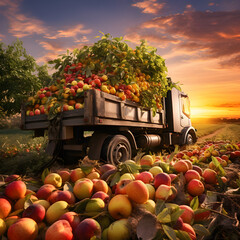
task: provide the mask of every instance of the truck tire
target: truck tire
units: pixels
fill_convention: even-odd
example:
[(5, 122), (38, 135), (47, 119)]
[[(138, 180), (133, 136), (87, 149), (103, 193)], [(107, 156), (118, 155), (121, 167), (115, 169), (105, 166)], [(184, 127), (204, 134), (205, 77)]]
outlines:
[(189, 145), (193, 145), (195, 143), (194, 138), (191, 133), (188, 133), (186, 137), (186, 144)]
[(118, 164), (126, 161), (127, 160), (131, 159), (132, 155), (131, 145), (126, 137), (122, 135), (114, 135), (116, 136), (111, 136), (107, 138), (103, 145), (102, 152), (102, 157), (109, 163), (114, 165), (118, 165)]

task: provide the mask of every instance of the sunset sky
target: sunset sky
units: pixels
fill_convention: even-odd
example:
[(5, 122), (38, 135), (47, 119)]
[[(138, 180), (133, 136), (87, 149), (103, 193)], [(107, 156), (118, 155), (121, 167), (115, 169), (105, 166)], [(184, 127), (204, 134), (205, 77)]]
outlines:
[(34, 57), (40, 65), (56, 57), (61, 53), (65, 53), (67, 49), (72, 50), (97, 41), (95, 36), (99, 35), (99, 31), (110, 34), (114, 37), (124, 36), (124, 38), (131, 41), (131, 45), (138, 44), (140, 39), (146, 39), (149, 45), (156, 47), (159, 54), (165, 59), (169, 75), (173, 81), (181, 83), (183, 91), (187, 93), (191, 100), (192, 117), (236, 117), (240, 118), (240, 0), (234, 0), (114, 0), (43, 0), (39, 1), (29, 0), (0, 0), (0, 40), (6, 44), (10, 44), (17, 38), (21, 39), (28, 53)]

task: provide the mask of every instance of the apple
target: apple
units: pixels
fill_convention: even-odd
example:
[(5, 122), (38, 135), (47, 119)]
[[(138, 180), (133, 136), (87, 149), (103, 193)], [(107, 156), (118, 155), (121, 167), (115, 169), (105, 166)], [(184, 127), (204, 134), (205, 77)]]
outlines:
[(105, 206), (105, 205), (104, 201), (100, 198), (92, 198), (94, 199), (90, 199), (86, 205), (85, 212), (89, 213), (94, 212), (99, 212), (103, 210)]
[(34, 114), (36, 115), (40, 115), (41, 113), (40, 109), (35, 109)]
[(5, 183), (9, 183), (16, 180), (20, 180), (21, 177), (19, 175), (13, 174), (14, 175), (10, 175), (8, 176), (4, 179)]
[(93, 190), (93, 182), (90, 180), (84, 180), (82, 181), (78, 180), (75, 184), (73, 188), (73, 192), (76, 197), (80, 200), (82, 200), (82, 199), (91, 197)]
[(153, 167), (149, 169), (149, 171), (153, 176), (154, 178), (157, 174), (162, 173), (163, 173), (163, 171), (161, 167), (157, 166), (153, 166)]
[(74, 204), (76, 200), (74, 194), (71, 192), (67, 190), (62, 191), (58, 190), (53, 192), (52, 192), (49, 198), (49, 200), (51, 204), (58, 201), (66, 201), (69, 205)]
[(11, 199), (12, 200), (16, 200), (20, 198), (23, 198), (25, 196), (26, 190), (26, 185), (23, 181), (19, 180), (18, 181), (14, 181), (8, 184), (5, 189), (5, 195)]
[(81, 79), (77, 84), (78, 87), (81, 88), (83, 87), (84, 83)]
[(63, 214), (59, 219), (60, 220), (67, 220), (71, 226), (73, 230), (74, 231), (77, 226), (80, 222), (80, 216), (75, 212), (67, 212)]
[(107, 235), (107, 239), (110, 240), (125, 240), (130, 239), (131, 236), (130, 233), (128, 226), (128, 220), (126, 219), (121, 219), (112, 223), (108, 228)]
[(120, 195), (115, 195), (110, 201), (108, 205), (108, 211), (111, 216), (115, 219), (128, 218), (132, 212), (132, 207), (131, 203), (129, 199), (126, 195), (124, 195), (118, 194)]
[(148, 190), (149, 194), (149, 199), (154, 199), (155, 197), (155, 188), (150, 184), (145, 184)]
[(116, 185), (115, 192), (115, 194), (126, 194), (126, 188), (127, 184), (128, 184), (133, 180), (127, 179), (122, 179), (124, 180), (120, 180)]
[(143, 165), (153, 166), (152, 165), (154, 162), (154, 160), (152, 156), (150, 155), (145, 155), (140, 159), (140, 163), (141, 167)]
[(85, 106), (84, 105), (80, 103), (76, 103), (74, 107), (76, 109), (81, 109)]
[[(24, 197), (19, 199), (18, 199), (14, 205), (14, 210), (23, 209), (24, 208), (25, 200), (26, 202), (26, 197)], [(30, 198), (30, 200), (35, 201), (39, 200), (38, 199), (35, 195), (31, 195)]]
[(54, 223), (55, 221), (59, 220), (59, 219), (62, 215), (68, 211), (68, 203), (65, 201), (59, 201), (54, 203), (47, 209), (46, 214), (46, 221), (50, 224)]
[(0, 219), (3, 219), (7, 217), (10, 213), (12, 208), (10, 203), (7, 199), (3, 198), (0, 198)]
[(203, 184), (200, 180), (196, 179), (193, 179), (188, 183), (187, 188), (188, 193), (192, 195), (193, 196), (198, 196), (202, 194), (203, 194), (203, 193), (205, 189)]
[(194, 223), (196, 222), (200, 222), (205, 221), (210, 217), (211, 213), (211, 211), (207, 210), (206, 211), (198, 213), (195, 213), (194, 218)]
[(115, 168), (117, 167), (111, 164), (104, 164), (100, 166), (99, 171), (102, 176), (105, 172), (106, 172), (113, 169), (117, 169)]
[(162, 172), (164, 173), (160, 173), (155, 176), (154, 181), (154, 185), (156, 189), (162, 184), (170, 186), (171, 184), (171, 176), (170, 178), (169, 174)]
[(130, 199), (135, 202), (141, 204), (141, 203), (145, 203), (149, 198), (149, 194), (147, 186), (141, 181), (139, 180), (133, 180), (135, 181), (131, 181), (128, 185), (127, 183), (126, 190), (126, 192), (129, 198)]
[(6, 232), (7, 228), (5, 221), (1, 218), (0, 219), (0, 237)]
[(74, 239), (90, 240), (91, 239), (101, 239), (101, 228), (98, 222), (95, 220), (91, 218), (86, 218), (78, 224), (78, 225), (74, 231)]
[(203, 172), (202, 168), (196, 165), (194, 165), (193, 164), (192, 169), (198, 172), (201, 177)]
[(58, 220), (49, 227), (46, 232), (45, 236), (45, 240), (51, 240), (55, 239), (62, 240), (73, 240), (73, 237), (72, 228), (67, 220)]
[(189, 167), (186, 161), (184, 160), (180, 160), (174, 164), (173, 167), (175, 171), (179, 173), (181, 172), (185, 173), (188, 169), (189, 171)]
[(62, 180), (61, 176), (57, 173), (51, 173), (47, 175), (44, 180), (44, 184), (51, 184), (56, 187), (61, 187), (62, 185)]
[(135, 178), (133, 174), (131, 173), (123, 173), (125, 174), (121, 175), (120, 180), (135, 180)]
[(94, 199), (95, 198), (99, 198), (103, 200), (106, 205), (109, 201), (110, 200), (110, 196), (106, 193), (102, 191), (98, 191), (94, 193), (91, 198)]
[(34, 116), (34, 112), (32, 111), (30, 111), (29, 114), (29, 116)]
[(179, 230), (182, 228), (183, 222), (182, 218), (180, 217), (179, 216), (177, 220), (174, 224), (173, 227), (174, 229)]
[(144, 171), (140, 173), (136, 176), (136, 178), (134, 179), (139, 180), (140, 180), (145, 183), (150, 183), (152, 182), (154, 178), (151, 172), (145, 171)]
[(14, 223), (19, 219), (20, 219), (20, 217), (16, 215), (12, 215), (14, 216), (10, 216), (6, 218), (5, 217), (5, 222), (7, 229)]
[(64, 104), (63, 107), (63, 111), (68, 111), (69, 110), (69, 106), (66, 104)]
[(184, 176), (187, 182), (188, 182), (193, 179), (197, 179), (200, 180), (201, 178), (200, 174), (195, 170), (191, 170), (193, 169), (189, 170), (186, 172)]
[(34, 204), (38, 204), (43, 206), (45, 209), (46, 211), (50, 206), (50, 205), (49, 201), (43, 199), (39, 199), (41, 200), (34, 201)]
[(187, 232), (190, 237), (192, 240), (196, 240), (196, 234), (194, 230), (191, 225), (187, 223), (183, 223), (181, 229), (183, 231)]
[(38, 226), (36, 222), (33, 219), (29, 218), (23, 218), (19, 219), (9, 227), (7, 234), (9, 240), (17, 240), (21, 239), (28, 240), (35, 240), (38, 234)]
[(93, 192), (96, 192), (101, 191), (107, 193), (108, 191), (108, 184), (103, 180), (99, 179), (95, 179), (95, 181), (93, 181)]
[(156, 204), (155, 201), (154, 201), (151, 199), (147, 200), (145, 203), (141, 204), (138, 204), (139, 207), (144, 209), (148, 211), (153, 214), (155, 214), (155, 208)]
[(23, 218), (29, 218), (33, 219), (36, 223), (42, 222), (45, 217), (45, 212), (46, 212), (44, 207), (42, 205), (38, 204), (33, 204), (29, 206), (24, 210), (24, 211), (22, 215)]
[(81, 168), (75, 168), (75, 169), (71, 171), (70, 178), (72, 182), (76, 182), (77, 180), (85, 177), (85, 173), (83, 172)]
[(217, 174), (214, 170), (207, 168), (203, 171), (202, 177), (203, 177), (205, 182), (209, 184), (216, 184), (217, 182)]
[(173, 186), (165, 185), (166, 184), (162, 184), (156, 189), (155, 196), (155, 200), (159, 200), (158, 199), (166, 201), (167, 200), (174, 194), (173, 190)]
[(68, 182), (69, 182), (70, 178), (70, 172), (66, 170), (61, 170), (57, 172), (59, 173), (58, 174), (61, 176), (62, 180), (63, 183)]
[(190, 224), (191, 224), (194, 219), (194, 212), (192, 208), (186, 205), (182, 205), (178, 206), (181, 207), (179, 208), (185, 211), (182, 213), (180, 217), (182, 218), (183, 222)]
[(47, 200), (51, 194), (52, 192), (56, 190), (56, 187), (51, 184), (45, 184), (41, 186), (38, 190), (36, 194), (36, 195), (38, 199), (42, 199)]
[(89, 179), (93, 180), (94, 179), (100, 179), (100, 174), (96, 171), (92, 171), (94, 172), (89, 173), (86, 177)]
[(172, 182), (176, 179), (177, 175), (173, 173), (170, 173), (169, 175), (171, 179), (171, 183)]

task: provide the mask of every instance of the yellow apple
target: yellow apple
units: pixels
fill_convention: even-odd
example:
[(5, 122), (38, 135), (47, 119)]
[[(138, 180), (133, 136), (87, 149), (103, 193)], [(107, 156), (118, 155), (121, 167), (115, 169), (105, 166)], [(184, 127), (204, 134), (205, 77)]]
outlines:
[(49, 207), (46, 212), (46, 221), (50, 224), (51, 224), (58, 220), (62, 215), (68, 211), (68, 203), (65, 201), (58, 201), (56, 202)]

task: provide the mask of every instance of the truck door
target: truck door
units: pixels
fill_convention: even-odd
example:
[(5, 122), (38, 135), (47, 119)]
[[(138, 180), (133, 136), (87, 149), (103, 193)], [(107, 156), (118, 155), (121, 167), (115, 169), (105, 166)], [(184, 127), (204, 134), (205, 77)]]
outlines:
[(181, 114), (180, 119), (180, 123), (182, 127), (186, 127), (191, 125), (190, 116), (190, 101), (188, 96), (182, 93), (180, 93), (180, 102), (179, 100), (180, 104), (180, 112)]

